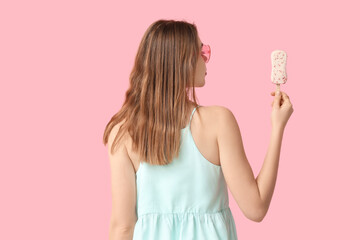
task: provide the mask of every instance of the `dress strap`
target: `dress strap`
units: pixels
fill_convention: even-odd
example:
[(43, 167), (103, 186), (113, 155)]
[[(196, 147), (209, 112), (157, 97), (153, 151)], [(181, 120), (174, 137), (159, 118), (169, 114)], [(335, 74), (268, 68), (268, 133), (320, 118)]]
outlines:
[(201, 106), (199, 105), (197, 105), (193, 110), (190, 117), (189, 122), (188, 126), (189, 125), (190, 125), (191, 120), (196, 109), (197, 108)]

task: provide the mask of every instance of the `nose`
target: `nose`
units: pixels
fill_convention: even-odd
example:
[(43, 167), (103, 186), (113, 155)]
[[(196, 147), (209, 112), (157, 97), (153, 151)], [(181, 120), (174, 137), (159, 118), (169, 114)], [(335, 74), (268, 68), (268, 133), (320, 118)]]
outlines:
[(207, 62), (207, 59), (203, 54), (202, 57), (205, 63)]

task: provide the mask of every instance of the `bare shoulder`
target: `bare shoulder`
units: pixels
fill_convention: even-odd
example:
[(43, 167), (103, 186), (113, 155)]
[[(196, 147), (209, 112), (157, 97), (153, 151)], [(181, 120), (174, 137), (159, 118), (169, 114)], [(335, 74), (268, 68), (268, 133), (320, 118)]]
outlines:
[(202, 106), (202, 107), (206, 113), (207, 114), (210, 116), (215, 117), (225, 117), (229, 115), (233, 115), (231, 111), (231, 110), (224, 106), (216, 105), (212, 105), (208, 106)]
[[(109, 134), (108, 143), (107, 142), (108, 151), (110, 151), (110, 149), (119, 131), (121, 126), (124, 122), (123, 120), (122, 122), (120, 122), (115, 125), (114, 125)], [(129, 134), (126, 132), (122, 138), (121, 137), (118, 147), (115, 149), (122, 150), (127, 150), (129, 145), (130, 137), (129, 139)]]
[(212, 125), (212, 129), (215, 129), (217, 133), (221, 130), (222, 127), (231, 125), (230, 126), (234, 127), (234, 123), (237, 123), (234, 115), (231, 110), (224, 106), (216, 105), (212, 105), (208, 106), (204, 106), (200, 108), (199, 107), (200, 114), (204, 113), (206, 119), (209, 119), (210, 124)]

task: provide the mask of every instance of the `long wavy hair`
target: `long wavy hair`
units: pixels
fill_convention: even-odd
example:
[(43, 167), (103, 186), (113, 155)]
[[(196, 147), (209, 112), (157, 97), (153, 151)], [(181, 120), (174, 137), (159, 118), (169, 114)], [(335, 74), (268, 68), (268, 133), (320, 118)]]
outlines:
[(185, 123), (190, 101), (189, 90), (192, 89), (192, 100), (197, 105), (194, 86), (196, 65), (200, 54), (198, 33), (196, 25), (183, 21), (167, 20), (161, 19), (151, 24), (146, 31), (140, 43), (136, 56), (134, 65), (130, 75), (130, 86), (126, 93), (126, 98), (120, 110), (114, 115), (106, 126), (103, 137), (103, 142), (106, 146), (112, 128), (117, 124), (122, 122), (111, 147), (111, 154), (113, 154), (122, 137), (128, 132), (132, 139), (132, 149), (140, 154), (140, 160), (156, 165), (165, 165), (170, 163), (174, 157), (178, 157), (180, 147), (181, 129)]

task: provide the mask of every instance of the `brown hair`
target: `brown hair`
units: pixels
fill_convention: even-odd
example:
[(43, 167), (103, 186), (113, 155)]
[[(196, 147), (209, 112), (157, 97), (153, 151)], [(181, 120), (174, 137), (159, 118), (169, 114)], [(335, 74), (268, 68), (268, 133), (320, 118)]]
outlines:
[(140, 160), (156, 165), (164, 165), (170, 163), (174, 157), (178, 157), (180, 146), (181, 128), (188, 111), (189, 95), (188, 86), (192, 86), (192, 97), (195, 104), (197, 104), (194, 86), (196, 65), (200, 52), (196, 25), (183, 21), (167, 20), (161, 19), (150, 25), (141, 40), (136, 56), (134, 66), (130, 75), (130, 86), (126, 93), (126, 98), (120, 110), (111, 118), (104, 131), (103, 142), (106, 146), (111, 131), (114, 126), (124, 120), (117, 133), (111, 148), (112, 155), (126, 131), (130, 134), (133, 144), (133, 149), (140, 154)]

